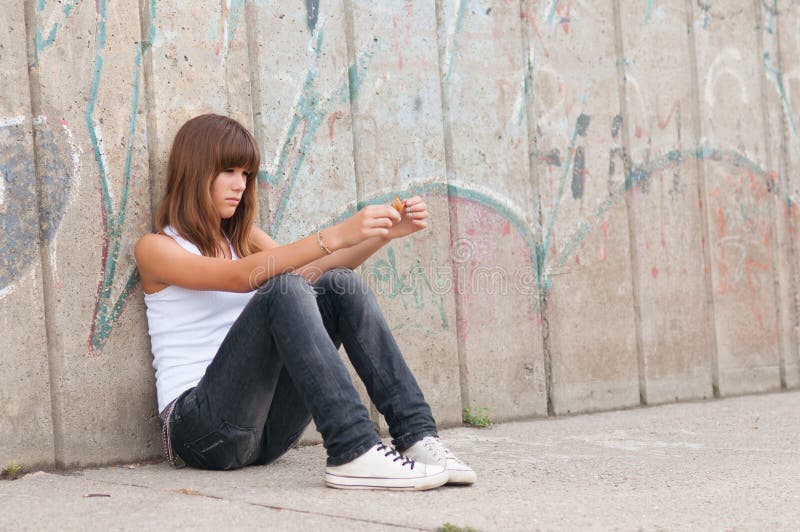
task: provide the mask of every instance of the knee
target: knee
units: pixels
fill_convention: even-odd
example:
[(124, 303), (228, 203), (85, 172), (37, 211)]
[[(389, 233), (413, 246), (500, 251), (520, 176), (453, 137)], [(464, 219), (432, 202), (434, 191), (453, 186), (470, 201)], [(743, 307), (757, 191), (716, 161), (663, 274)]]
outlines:
[(274, 276), (264, 282), (256, 291), (256, 297), (264, 301), (269, 301), (289, 299), (296, 299), (315, 295), (313, 289), (308, 283), (305, 278), (293, 273), (287, 273)]
[(363, 280), (359, 274), (348, 268), (335, 268), (325, 272), (315, 283), (315, 288), (323, 293), (333, 293), (339, 295), (364, 295), (369, 293), (369, 287)]

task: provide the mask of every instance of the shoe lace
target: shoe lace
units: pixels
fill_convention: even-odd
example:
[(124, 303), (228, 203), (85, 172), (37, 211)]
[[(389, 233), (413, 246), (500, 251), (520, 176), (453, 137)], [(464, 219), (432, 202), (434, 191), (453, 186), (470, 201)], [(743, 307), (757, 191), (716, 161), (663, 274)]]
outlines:
[(442, 459), (446, 460), (449, 459), (461, 463), (461, 462), (448, 448), (444, 446), (438, 438), (430, 437), (425, 437), (422, 443), (437, 459)]
[(401, 466), (409, 465), (413, 471), (415, 465), (415, 461), (401, 454), (397, 450), (390, 446), (381, 443), (376, 449), (378, 451), (386, 451), (384, 454), (385, 457), (396, 455), (393, 459), (393, 463), (399, 460), (402, 460)]

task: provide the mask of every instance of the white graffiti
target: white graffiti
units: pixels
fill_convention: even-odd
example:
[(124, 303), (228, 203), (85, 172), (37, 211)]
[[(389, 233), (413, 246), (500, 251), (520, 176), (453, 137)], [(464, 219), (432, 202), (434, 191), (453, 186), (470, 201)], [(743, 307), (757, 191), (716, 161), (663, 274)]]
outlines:
[(728, 281), (735, 283), (740, 283), (746, 280), (748, 275), (746, 261), (753, 258), (754, 252), (763, 248), (763, 243), (756, 239), (748, 239), (738, 235), (729, 235), (721, 238), (719, 244), (720, 250), (724, 255), (721, 260), (726, 263), (729, 274)]
[[(705, 84), (704, 91), (705, 99), (710, 107), (714, 107), (716, 98), (715, 95), (715, 88), (720, 78), (725, 75), (729, 76), (735, 80), (740, 88), (739, 92), (740, 100), (743, 104), (749, 103), (749, 96), (747, 90), (747, 85), (737, 67), (741, 67), (743, 60), (738, 48), (729, 47), (722, 50), (714, 59), (709, 68)], [(726, 106), (731, 102), (725, 102)]]
[(14, 291), (15, 285), (12, 284), (2, 288), (0, 288), (0, 300), (1, 300), (10, 295)]
[(16, 117), (0, 118), (0, 127), (5, 127), (16, 126), (22, 124), (26, 120), (26, 116), (14, 116)]
[[(648, 116), (650, 110), (656, 107), (655, 104), (645, 101), (649, 98), (642, 91), (638, 78), (631, 71), (626, 71), (625, 76), (626, 87), (625, 87), (628, 104), (628, 109), (632, 117), (638, 118), (637, 122)], [(634, 103), (635, 101), (636, 110), (632, 109)], [(656, 108), (656, 113), (661, 110)]]
[[(62, 119), (62, 127), (66, 134), (71, 149), (70, 152), (73, 169), (73, 176), (74, 182), (73, 187), (76, 191), (80, 186), (80, 171), (81, 167), (80, 160), (80, 156), (83, 152), (83, 149), (77, 145), (74, 139), (72, 131), (66, 121)], [(36, 117), (45, 120), (45, 117), (41, 116), (42, 117)]]

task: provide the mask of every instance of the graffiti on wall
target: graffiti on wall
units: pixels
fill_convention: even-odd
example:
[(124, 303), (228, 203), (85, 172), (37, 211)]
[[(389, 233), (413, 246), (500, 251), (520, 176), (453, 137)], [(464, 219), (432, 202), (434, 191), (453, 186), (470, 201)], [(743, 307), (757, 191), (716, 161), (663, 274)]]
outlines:
[[(74, 143), (70, 126), (64, 121), (54, 128), (43, 115), (36, 117), (32, 123), (27, 116), (0, 118), (0, 298), (10, 293), (18, 280), (29, 271), (33, 263), (40, 260), (39, 245), (50, 246), (56, 235), (78, 176), (78, 148)], [(38, 158), (42, 171), (37, 192), (36, 168), (34, 161), (34, 152)], [(34, 132), (35, 148), (29, 144), (31, 128)]]
[[(86, 125), (92, 146), (92, 151), (100, 182), (101, 213), (103, 222), (100, 279), (97, 286), (96, 299), (87, 347), (90, 353), (96, 353), (102, 349), (138, 280), (138, 274), (131, 264), (124, 272), (117, 272), (125, 227), (131, 177), (131, 171), (139, 109), (139, 101), (142, 90), (142, 43), (135, 43), (135, 49), (128, 124), (124, 145), (124, 163), (118, 201), (115, 203), (111, 189), (112, 178), (102, 142), (101, 125), (95, 116), (99, 91), (103, 78), (103, 55), (106, 45), (106, 34), (107, 4), (105, 0), (98, 0), (96, 4), (97, 24), (97, 37), (95, 41), (94, 60), (88, 103), (85, 112)], [(124, 279), (121, 292), (115, 295), (112, 291), (118, 276)]]
[[(610, 210), (631, 191), (648, 194), (650, 181), (660, 173), (677, 172), (685, 165), (697, 161), (713, 161), (727, 177), (717, 186), (738, 191), (739, 207), (720, 207), (720, 227), (763, 217), (764, 202), (777, 195), (793, 220), (798, 212), (790, 192), (781, 188), (774, 171), (751, 159), (743, 151), (706, 145), (685, 148), (679, 143), (654, 149), (640, 161), (616, 150), (583, 143), (589, 128), (605, 128), (612, 139), (623, 125), (620, 115), (604, 125), (583, 112), (575, 120), (565, 146), (535, 155), (537, 162), (559, 181), (552, 208), (541, 224), (513, 199), (467, 182), (411, 181), (404, 187), (369, 192), (360, 202), (347, 205), (326, 223), (342, 219), (364, 204), (388, 201), (396, 195), (418, 194), (442, 198), (454, 205), (499, 217), (526, 245), (525, 261), (519, 267), (528, 271), (539, 295), (548, 292), (553, 281), (552, 272), (572, 260), (587, 236), (602, 228)], [(96, 168), (102, 219), (102, 253), (92, 321), (89, 327), (88, 350), (94, 354), (103, 348), (138, 280), (129, 257), (123, 256), (123, 240), (131, 181), (131, 168), (142, 88), (142, 51), (156, 38), (156, 0), (148, 1), (150, 33), (143, 43), (136, 42), (128, 103), (130, 107), (121, 176), (111, 175), (102, 139), (102, 127), (96, 116), (99, 89), (105, 81), (103, 59), (106, 48), (106, 0), (95, 2), (97, 26), (90, 90), (84, 117), (91, 147), (87, 147)], [(36, 196), (35, 186), (18, 181), (18, 176), (33, 175), (33, 162), (24, 145), (22, 119), (7, 118), (0, 121), (0, 203), (2, 230), (0, 234), (0, 290), (10, 288), (36, 257), (30, 245), (41, 231), (48, 246), (53, 240), (79, 173), (76, 164), (78, 148), (71, 144), (72, 127), (64, 122), (55, 128), (41, 117), (37, 126), (37, 154), (47, 160), (42, 178), (42, 210), (36, 217)], [(283, 222), (286, 209), (319, 128), (336, 120), (339, 107), (358, 97), (374, 50), (366, 50), (342, 72), (340, 89), (324, 97), (317, 88), (318, 63), (324, 55), (325, 19), (316, 1), (304, 1), (314, 62), (300, 77), (296, 100), (288, 114), (284, 138), (277, 142), (274, 163), (266, 163), (259, 175), (260, 186), (266, 188), (273, 206), (266, 229), (275, 234)], [(385, 256), (372, 265), (375, 282), (393, 285), (384, 293), (416, 308), (433, 304), (441, 318), (440, 327), (448, 328), (443, 297), (436, 289), (446, 283), (447, 268), (422, 270), (415, 264), (399, 264), (397, 250), (389, 247)], [(593, 205), (570, 234), (560, 236), (556, 246), (554, 234), (563, 202), (582, 200), (584, 193), (584, 168), (590, 150), (606, 150), (610, 175), (618, 164), (626, 166), (625, 181), (609, 189), (606, 197)], [(446, 84), (451, 77), (456, 49), (467, 37), (460, 32), (469, 13), (467, 0), (460, 0), (445, 44), (444, 63), (440, 69)], [(51, 49), (78, 2), (65, 2), (59, 11), (34, 34), (37, 53)], [(769, 54), (763, 55), (767, 74), (780, 96), (793, 133), (797, 134), (786, 84), (794, 74), (784, 74)], [(245, 2), (241, 0), (225, 3), (223, 29), (214, 32), (226, 49), (239, 27)], [(550, 2), (548, 21), (569, 31), (571, 2)], [(736, 289), (732, 280), (745, 280), (760, 266), (734, 263), (727, 272), (739, 272), (723, 281), (725, 289)], [(645, 22), (653, 22), (654, 3), (646, 2)], [(526, 78), (524, 97), (528, 97), (533, 87)], [(493, 239), (496, 235), (479, 233), (475, 238)], [(111, 183), (119, 183), (118, 194), (112, 194)], [(43, 10), (43, 2), (37, 2), (37, 13)]]

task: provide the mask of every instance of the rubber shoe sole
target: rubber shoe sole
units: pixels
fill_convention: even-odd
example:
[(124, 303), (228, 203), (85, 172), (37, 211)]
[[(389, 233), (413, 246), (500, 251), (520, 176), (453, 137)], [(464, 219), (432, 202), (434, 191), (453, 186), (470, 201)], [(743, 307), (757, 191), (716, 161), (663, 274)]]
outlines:
[(449, 479), (448, 484), (457, 485), (471, 485), (475, 483), (477, 478), (476, 473), (472, 470), (467, 470), (447, 469), (446, 472), (448, 472)]
[(383, 490), (408, 491), (419, 491), (433, 489), (437, 488), (447, 483), (449, 479), (449, 475), (447, 471), (441, 468), (437, 468), (441, 471), (422, 477), (410, 478), (391, 478), (359, 477), (339, 475), (331, 473), (326, 473), (325, 478), (326, 485), (331, 488), (340, 489)]

